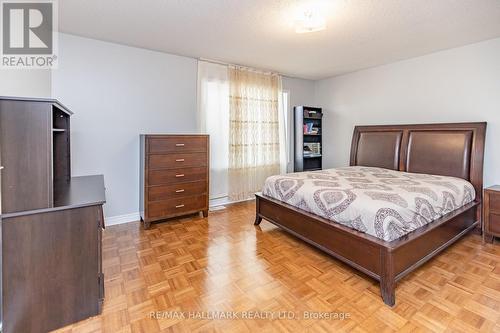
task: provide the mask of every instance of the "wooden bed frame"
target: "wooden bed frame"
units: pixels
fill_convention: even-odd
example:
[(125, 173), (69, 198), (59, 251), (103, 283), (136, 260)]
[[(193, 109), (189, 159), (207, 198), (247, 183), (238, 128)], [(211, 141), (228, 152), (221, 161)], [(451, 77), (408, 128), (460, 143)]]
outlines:
[(380, 282), (381, 295), (385, 304), (391, 306), (395, 305), (395, 286), (399, 280), (448, 247), (472, 229), (480, 227), (483, 179), (483, 163), (486, 123), (451, 123), (445, 124), (362, 126), (355, 127), (352, 141), (350, 161), (351, 167), (356, 165), (379, 167), (402, 171), (459, 177), (468, 180), (474, 186), (476, 193), (475, 201), (396, 240), (388, 242), (330, 221), (259, 193), (256, 196), (256, 214), (255, 225), (259, 225), (263, 218)]

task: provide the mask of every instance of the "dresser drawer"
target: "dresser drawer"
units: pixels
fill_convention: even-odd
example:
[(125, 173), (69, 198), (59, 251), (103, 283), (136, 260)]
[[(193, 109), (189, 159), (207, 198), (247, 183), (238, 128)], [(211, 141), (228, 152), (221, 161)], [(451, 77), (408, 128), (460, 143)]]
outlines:
[(490, 210), (495, 211), (500, 213), (500, 193), (493, 192), (488, 194), (489, 196), (489, 206)]
[(199, 181), (197, 182), (181, 183), (174, 185), (163, 185), (151, 187), (148, 188), (148, 201), (154, 201), (170, 199), (179, 198), (183, 197), (203, 194), (207, 194), (207, 185), (208, 185), (206, 181)]
[(170, 168), (200, 167), (207, 166), (208, 161), (206, 152), (202, 153), (183, 153), (161, 154), (155, 154), (149, 155), (149, 169)]
[(496, 214), (490, 213), (489, 215), (488, 232), (500, 235), (500, 214)]
[(207, 208), (207, 195), (200, 195), (188, 197), (180, 198), (150, 202), (148, 206), (148, 218), (160, 218), (164, 217), (181, 215), (186, 213), (200, 211)]
[(154, 185), (173, 184), (195, 181), (206, 181), (208, 171), (206, 167), (196, 167), (198, 168), (175, 169), (168, 170), (164, 169), (160, 170), (149, 170), (148, 181), (150, 186)]
[(151, 137), (148, 139), (149, 153), (161, 153), (168, 152), (166, 153), (177, 152), (207, 152), (208, 148), (208, 143), (207, 137), (199, 136), (170, 136), (168, 137)]

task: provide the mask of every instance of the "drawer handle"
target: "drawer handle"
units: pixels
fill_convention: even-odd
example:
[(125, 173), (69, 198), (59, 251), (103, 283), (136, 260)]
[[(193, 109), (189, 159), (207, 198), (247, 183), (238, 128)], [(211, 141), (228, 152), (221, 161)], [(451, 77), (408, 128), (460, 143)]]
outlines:
[(176, 147), (182, 147), (186, 145), (183, 143), (178, 143), (177, 142)]
[(186, 160), (184, 159), (177, 159), (174, 161), (179, 162), (183, 162)]
[(180, 178), (178, 177), (183, 177), (186, 175), (182, 174), (177, 174), (174, 176)]
[(182, 204), (180, 205), (176, 205), (175, 208), (182, 208), (186, 205)]
[(180, 189), (175, 191), (177, 193), (181, 193), (185, 191), (184, 189)]

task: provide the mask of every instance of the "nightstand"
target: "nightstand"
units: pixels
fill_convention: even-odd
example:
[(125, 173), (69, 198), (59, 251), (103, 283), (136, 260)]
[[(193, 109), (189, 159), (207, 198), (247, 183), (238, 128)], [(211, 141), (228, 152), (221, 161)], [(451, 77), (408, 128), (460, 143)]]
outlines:
[(483, 207), (483, 239), (493, 243), (493, 237), (500, 237), (500, 186), (496, 185), (488, 188), (484, 190)]

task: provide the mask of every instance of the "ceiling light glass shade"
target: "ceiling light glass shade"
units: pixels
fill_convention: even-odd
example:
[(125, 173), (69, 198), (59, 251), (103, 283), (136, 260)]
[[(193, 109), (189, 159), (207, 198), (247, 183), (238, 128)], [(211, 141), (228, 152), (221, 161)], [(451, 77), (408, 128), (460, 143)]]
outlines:
[(295, 20), (295, 33), (306, 33), (320, 31), (326, 29), (326, 22), (324, 18), (319, 15), (314, 13), (310, 11), (305, 11), (301, 17)]

